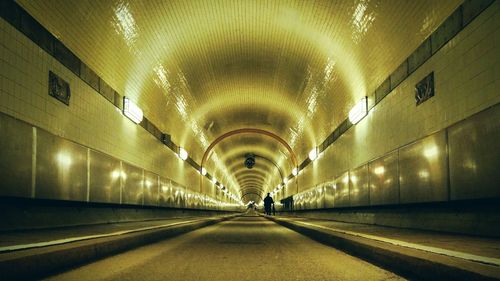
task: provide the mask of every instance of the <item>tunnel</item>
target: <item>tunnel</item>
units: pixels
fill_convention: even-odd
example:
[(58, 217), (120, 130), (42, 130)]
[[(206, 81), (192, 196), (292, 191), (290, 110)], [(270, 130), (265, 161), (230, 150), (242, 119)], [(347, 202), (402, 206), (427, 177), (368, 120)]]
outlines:
[(500, 2), (492, 0), (130, 0), (1, 0), (0, 13), (0, 280), (500, 280)]

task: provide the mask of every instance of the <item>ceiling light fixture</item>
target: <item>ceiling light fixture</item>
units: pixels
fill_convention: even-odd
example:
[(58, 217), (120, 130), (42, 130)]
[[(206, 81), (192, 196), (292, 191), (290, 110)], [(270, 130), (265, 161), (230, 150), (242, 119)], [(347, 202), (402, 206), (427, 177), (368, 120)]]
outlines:
[(123, 113), (124, 115), (135, 123), (138, 124), (143, 120), (143, 112), (136, 104), (131, 101), (126, 97), (124, 97), (123, 100)]
[(308, 155), (310, 160), (313, 161), (317, 158), (318, 154), (317, 148), (316, 147), (312, 149), (309, 153), (309, 155)]
[(188, 153), (184, 148), (180, 147), (179, 147), (179, 156), (182, 160), (186, 160), (188, 157)]
[(363, 97), (349, 112), (349, 120), (352, 124), (356, 124), (366, 116), (368, 112), (368, 106), (367, 97)]
[(297, 176), (298, 172), (298, 170), (296, 166), (294, 169), (293, 167), (292, 174), (293, 176)]
[(204, 177), (207, 173), (207, 170), (206, 169), (202, 167), (201, 169), (201, 173)]

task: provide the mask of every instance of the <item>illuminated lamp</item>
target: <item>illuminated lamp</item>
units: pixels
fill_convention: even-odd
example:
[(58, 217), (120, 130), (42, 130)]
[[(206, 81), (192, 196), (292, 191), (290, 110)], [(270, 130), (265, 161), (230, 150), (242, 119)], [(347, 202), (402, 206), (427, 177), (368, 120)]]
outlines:
[(123, 113), (124, 115), (135, 123), (138, 124), (143, 120), (143, 112), (136, 104), (131, 101), (126, 97), (124, 97), (123, 100)]
[(186, 160), (188, 157), (188, 153), (184, 148), (180, 147), (179, 147), (179, 156), (182, 160)]
[(316, 147), (312, 149), (309, 153), (309, 155), (308, 155), (310, 160), (313, 161), (317, 158), (318, 154), (317, 148)]
[(368, 106), (367, 97), (363, 97), (349, 112), (349, 120), (352, 124), (356, 124), (366, 116), (368, 112)]
[(298, 170), (295, 166), (295, 168), (293, 168), (292, 173), (293, 176), (297, 176), (298, 172)]
[(207, 170), (206, 169), (202, 167), (201, 169), (201, 173), (204, 177), (207, 173)]

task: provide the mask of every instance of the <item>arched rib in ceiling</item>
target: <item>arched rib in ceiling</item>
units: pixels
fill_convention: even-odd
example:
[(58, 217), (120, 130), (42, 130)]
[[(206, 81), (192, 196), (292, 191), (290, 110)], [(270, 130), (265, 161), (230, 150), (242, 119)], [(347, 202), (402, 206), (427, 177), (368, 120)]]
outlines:
[(258, 172), (258, 173), (254, 171), (255, 172), (247, 171), (241, 171), (237, 176), (237, 178), (238, 182), (239, 182), (246, 179), (254, 179), (262, 181), (263, 184), (265, 184), (266, 180), (266, 174), (263, 172)]
[(262, 187), (264, 190), (264, 182), (263, 180), (252, 177), (247, 177), (249, 178), (242, 178), (239, 182), (240, 186), (243, 188), (244, 186), (253, 185)]
[[(242, 199), (247, 196), (252, 195), (256, 196), (261, 197), (260, 195), (260, 194), (253, 192), (248, 192), (244, 193), (241, 197), (241, 199)], [(261, 199), (263, 198), (259, 198)]]
[[(255, 159), (256, 163), (254, 168), (265, 170), (268, 174), (268, 180), (272, 180), (277, 177), (282, 178), (280, 171), (283, 172), (283, 168), (279, 168), (275, 166), (277, 159), (284, 154), (278, 152), (277, 146), (271, 143), (260, 143), (254, 142), (254, 145), (245, 144), (236, 146), (223, 156), (225, 157), (221, 159), (227, 168), (227, 171), (231, 174), (233, 174), (241, 168), (246, 168), (244, 165), (245, 157), (247, 153), (251, 153), (255, 155)], [(291, 163), (289, 162), (285, 165), (285, 170), (291, 170)]]

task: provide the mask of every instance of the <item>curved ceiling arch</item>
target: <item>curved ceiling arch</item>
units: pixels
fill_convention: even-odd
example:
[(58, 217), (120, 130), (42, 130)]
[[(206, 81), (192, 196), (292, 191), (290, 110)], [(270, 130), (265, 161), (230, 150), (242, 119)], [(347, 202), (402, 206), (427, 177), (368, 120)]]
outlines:
[(246, 186), (251, 185), (259, 186), (263, 187), (263, 181), (256, 179), (245, 179), (247, 180), (243, 180), (240, 182), (240, 186), (242, 189)]
[(223, 140), (231, 137), (236, 135), (245, 134), (258, 134), (267, 136), (274, 139), (283, 145), (288, 151), (291, 157), (294, 166), (298, 166), (298, 161), (296, 156), (289, 144), (282, 138), (276, 134), (269, 131), (257, 128), (242, 128), (227, 132), (223, 134), (218, 137), (209, 145), (204, 154), (201, 161), (200, 166), (202, 167), (209, 156), (212, 150), (217, 144)]
[(240, 198), (242, 199), (247, 196), (252, 194), (253, 195), (254, 195), (258, 196), (261, 200), (263, 199), (260, 194), (253, 192), (247, 192), (243, 194)]
[[(272, 132), (284, 139), (301, 160), (307, 156), (308, 151), (322, 140), (345, 119), (350, 108), (361, 97), (373, 92), (463, 1), (459, 0), (439, 1), (404, 1), (395, 5), (389, 1), (327, 1), (319, 3), (314, 1), (228, 1), (215, 5), (180, 4), (175, 1), (103, 1), (97, 6), (91, 1), (40, 1), (18, 0), (19, 4), (45, 27), (117, 92), (134, 100), (142, 108), (147, 119), (161, 131), (171, 134), (177, 145), (187, 148), (192, 159), (198, 160), (209, 145), (220, 133), (246, 127), (258, 128)], [(227, 172), (226, 165), (234, 160), (228, 156), (238, 142), (231, 142), (216, 154), (225, 161), (210, 160), (210, 173), (237, 189), (236, 179)], [(191, 186), (190, 181), (179, 176), (180, 169), (166, 172), (166, 177), (180, 179), (182, 185)], [(280, 166), (287, 165), (282, 156), (274, 159)], [(123, 15), (129, 20), (124, 28)], [(93, 21), (88, 20), (89, 13), (93, 15)], [(100, 45), (98, 49), (88, 47)]]
[(274, 174), (273, 171), (274, 170), (278, 171), (277, 170), (275, 166), (269, 163), (256, 163), (254, 167), (250, 169), (244, 166), (244, 164), (239, 161), (233, 161), (233, 163), (228, 165), (227, 168), (228, 173), (233, 174), (233, 175), (238, 172), (244, 170), (248, 170), (250, 171), (256, 169), (256, 170), (265, 171), (269, 173), (270, 174)]

